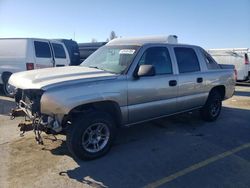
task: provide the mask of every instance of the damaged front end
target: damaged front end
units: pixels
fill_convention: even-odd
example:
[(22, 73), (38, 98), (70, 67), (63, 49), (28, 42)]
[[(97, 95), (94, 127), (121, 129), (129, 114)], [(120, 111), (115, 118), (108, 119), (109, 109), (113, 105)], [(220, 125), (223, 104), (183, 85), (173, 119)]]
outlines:
[(54, 135), (59, 133), (63, 130), (59, 122), (56, 117), (57, 116), (51, 116), (44, 114), (41, 113), (41, 98), (44, 92), (43, 90), (39, 89), (26, 89), (24, 90), (18, 89), (15, 96), (15, 100), (17, 104), (17, 107), (11, 111), (11, 119), (15, 119), (13, 118), (23, 116), (24, 118), (24, 122), (22, 122), (17, 126), (20, 127), (20, 131), (23, 132), (19, 135), (23, 136), (25, 132), (32, 130), (34, 131), (35, 137), (36, 140), (38, 144), (43, 144), (43, 139), (42, 141), (41, 133), (44, 132), (48, 134), (52, 134)]

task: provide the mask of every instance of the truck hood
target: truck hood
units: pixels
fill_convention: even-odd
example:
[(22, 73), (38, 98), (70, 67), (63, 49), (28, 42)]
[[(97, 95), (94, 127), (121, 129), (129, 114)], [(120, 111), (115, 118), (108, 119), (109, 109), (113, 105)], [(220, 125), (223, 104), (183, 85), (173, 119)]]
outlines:
[(24, 89), (43, 89), (47, 88), (51, 86), (60, 85), (66, 82), (70, 84), (72, 81), (72, 85), (75, 82), (98, 81), (100, 80), (113, 79), (117, 77), (116, 75), (102, 70), (80, 66), (66, 66), (68, 67), (48, 68), (43, 69), (28, 71), (20, 72), (12, 74), (9, 80), (9, 83), (17, 88)]

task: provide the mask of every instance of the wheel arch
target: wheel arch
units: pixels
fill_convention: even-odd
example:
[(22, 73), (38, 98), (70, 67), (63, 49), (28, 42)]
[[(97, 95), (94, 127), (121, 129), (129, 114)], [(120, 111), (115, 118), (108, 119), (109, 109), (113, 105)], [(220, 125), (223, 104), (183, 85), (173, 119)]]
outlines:
[(3, 82), (3, 83), (7, 81), (8, 79), (13, 73), (8, 71), (4, 71), (1, 76), (1, 78)]
[[(117, 126), (121, 126), (122, 122), (122, 115), (120, 107), (118, 103), (114, 101), (110, 100), (106, 100), (104, 101), (100, 101), (92, 102), (84, 104), (79, 105), (70, 110), (68, 114), (65, 118), (67, 117), (67, 119), (73, 118), (84, 113), (88, 113), (94, 110), (103, 111), (101, 112), (106, 112), (111, 115), (115, 122)], [(64, 121), (65, 123), (65, 120)]]
[(223, 85), (219, 85), (214, 87), (210, 90), (209, 94), (210, 94), (214, 91), (218, 91), (221, 96), (222, 101), (225, 97), (226, 91), (226, 87)]

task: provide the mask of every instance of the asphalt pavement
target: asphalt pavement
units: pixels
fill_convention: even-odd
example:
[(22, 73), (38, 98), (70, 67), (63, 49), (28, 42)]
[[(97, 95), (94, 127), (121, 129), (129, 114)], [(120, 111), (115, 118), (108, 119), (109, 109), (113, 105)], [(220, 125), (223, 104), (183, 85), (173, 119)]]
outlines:
[(61, 136), (56, 140), (51, 136), (43, 135), (45, 140), (45, 146), (36, 145), (32, 131), (28, 133), (23, 137), (20, 137), (17, 126), (21, 119), (10, 120), (8, 116), (9, 109), (15, 105), (12, 99), (1, 96), (0, 101), (0, 187), (113, 187), (117, 188), (124, 187), (159, 187), (182, 188), (236, 188), (250, 188), (250, 84), (241, 84), (236, 87), (236, 91), (234, 97), (223, 102), (223, 108), (220, 116), (216, 122), (207, 123), (201, 120), (198, 112), (188, 113), (175, 116), (137, 125), (119, 130), (114, 146), (106, 156), (92, 161), (83, 161), (75, 160), (70, 156), (65, 143), (65, 137)]

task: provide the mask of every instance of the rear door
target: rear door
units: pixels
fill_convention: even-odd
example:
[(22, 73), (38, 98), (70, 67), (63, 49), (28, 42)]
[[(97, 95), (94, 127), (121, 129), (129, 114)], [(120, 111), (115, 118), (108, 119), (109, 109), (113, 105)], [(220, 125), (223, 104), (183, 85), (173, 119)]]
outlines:
[(67, 52), (66, 47), (61, 43), (56, 41), (52, 41), (54, 42), (51, 42), (51, 44), (54, 56), (55, 66), (59, 67), (60, 66), (64, 66), (69, 65), (69, 56)]
[(168, 48), (165, 46), (153, 46), (146, 49), (141, 57), (137, 66), (145, 64), (154, 66), (156, 74), (153, 76), (141, 77), (137, 79), (132, 79), (128, 81), (128, 102), (129, 118), (129, 122), (132, 123), (154, 118), (162, 116), (176, 112), (177, 83), (177, 76), (174, 71)]
[(38, 40), (34, 40), (33, 45), (34, 43), (35, 59), (35, 64), (34, 68), (36, 69), (49, 67), (53, 67), (54, 64), (51, 48), (48, 41)]
[(198, 107), (204, 105), (207, 95), (204, 78), (204, 72), (201, 71), (201, 65), (200, 65), (196, 50), (194, 48), (190, 47), (177, 47), (177, 46), (173, 48), (178, 68), (179, 73), (178, 86), (178, 92), (177, 105), (178, 111), (183, 111)]

